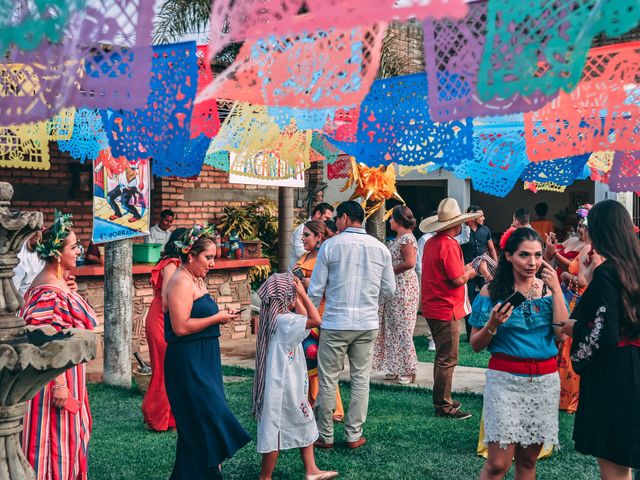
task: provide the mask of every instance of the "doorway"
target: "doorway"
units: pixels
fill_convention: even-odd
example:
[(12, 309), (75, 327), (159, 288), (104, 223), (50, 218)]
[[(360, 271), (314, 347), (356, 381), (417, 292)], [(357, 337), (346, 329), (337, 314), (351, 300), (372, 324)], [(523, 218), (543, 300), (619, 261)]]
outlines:
[[(398, 183), (397, 190), (401, 197), (405, 200), (406, 204), (412, 211), (419, 225), (420, 221), (429, 216), (435, 211), (442, 200), (447, 197), (447, 180), (428, 180), (430, 181), (402, 182)], [(390, 200), (385, 204), (388, 210), (400, 204), (398, 200)], [(388, 222), (387, 225), (387, 237), (396, 235), (390, 229)], [(414, 233), (418, 239), (422, 234), (417, 227)]]

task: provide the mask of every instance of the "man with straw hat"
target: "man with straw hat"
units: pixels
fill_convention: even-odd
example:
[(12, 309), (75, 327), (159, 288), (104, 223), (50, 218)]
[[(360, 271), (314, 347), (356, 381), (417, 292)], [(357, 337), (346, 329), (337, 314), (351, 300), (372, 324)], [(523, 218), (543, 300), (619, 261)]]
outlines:
[(471, 414), (460, 410), (461, 402), (454, 401), (451, 396), (451, 387), (454, 370), (457, 364), (459, 339), (459, 320), (464, 318), (470, 311), (465, 284), (477, 274), (470, 265), (465, 266), (461, 247), (454, 237), (460, 234), (464, 222), (477, 218), (482, 214), (476, 212), (463, 214), (456, 200), (452, 198), (446, 198), (439, 203), (436, 215), (423, 220), (418, 228), (424, 233), (436, 232), (436, 235), (427, 241), (423, 252), (421, 289), (422, 293), (422, 312), (431, 330), (436, 348), (434, 367), (433, 403), (436, 415), (456, 419), (470, 418)]

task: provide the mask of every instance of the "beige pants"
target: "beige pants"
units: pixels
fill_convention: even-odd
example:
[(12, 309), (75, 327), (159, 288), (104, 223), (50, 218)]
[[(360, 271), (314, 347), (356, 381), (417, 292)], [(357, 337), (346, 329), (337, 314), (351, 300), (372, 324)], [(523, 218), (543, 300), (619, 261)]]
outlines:
[(320, 440), (326, 443), (333, 443), (333, 412), (336, 407), (336, 392), (339, 377), (343, 369), (345, 355), (349, 358), (351, 389), (351, 396), (345, 420), (345, 441), (350, 442), (357, 441), (362, 435), (362, 426), (366, 419), (368, 407), (370, 373), (374, 342), (377, 335), (377, 330), (354, 331), (350, 330), (331, 330), (323, 329), (319, 339), (318, 364), (319, 392), (315, 408), (316, 412), (316, 418)]

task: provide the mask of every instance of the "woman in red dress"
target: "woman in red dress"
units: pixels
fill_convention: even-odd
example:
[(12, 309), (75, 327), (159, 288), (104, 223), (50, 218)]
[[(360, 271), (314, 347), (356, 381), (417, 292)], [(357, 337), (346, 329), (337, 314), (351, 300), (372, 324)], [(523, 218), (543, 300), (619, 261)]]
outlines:
[(180, 265), (179, 252), (174, 242), (182, 237), (187, 229), (178, 227), (171, 235), (165, 247), (165, 253), (151, 273), (151, 282), (154, 292), (154, 297), (148, 311), (145, 324), (145, 331), (148, 344), (152, 374), (150, 384), (142, 403), (142, 409), (144, 422), (150, 430), (159, 431), (165, 431), (176, 428), (175, 422), (166, 393), (164, 379), (164, 362), (167, 345), (164, 334), (164, 316), (162, 302), (162, 293), (170, 279)]
[[(22, 448), (29, 463), (34, 468), (37, 480), (86, 480), (88, 447), (92, 424), (86, 385), (84, 364), (79, 364), (61, 374), (43, 388), (28, 404), (23, 424)], [(30, 288), (25, 294), (25, 304), (20, 313), (28, 325), (58, 330), (73, 328), (93, 330), (95, 323), (95, 312), (76, 291), (78, 287), (68, 273), (76, 264), (76, 257), (80, 252), (75, 234), (72, 230), (71, 216), (57, 213), (53, 226), (44, 232), (42, 240), (36, 247), (39, 257), (46, 261), (44, 269), (35, 277)]]

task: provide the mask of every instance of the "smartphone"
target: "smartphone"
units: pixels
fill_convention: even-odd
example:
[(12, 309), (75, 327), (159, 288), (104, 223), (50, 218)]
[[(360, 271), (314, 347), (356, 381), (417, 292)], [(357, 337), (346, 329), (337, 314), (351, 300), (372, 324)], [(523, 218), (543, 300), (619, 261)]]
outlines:
[(64, 407), (65, 410), (71, 414), (77, 414), (80, 408), (80, 404), (79, 401), (74, 398), (70, 396), (66, 398), (66, 401)]
[(506, 299), (505, 300), (502, 304), (508, 303), (514, 307), (512, 308), (516, 308), (519, 306), (526, 300), (525, 296), (521, 293), (517, 291), (516, 291)]
[(300, 269), (299, 267), (292, 270), (292, 274), (298, 278), (298, 279), (303, 280), (305, 277), (304, 273), (301, 268)]

